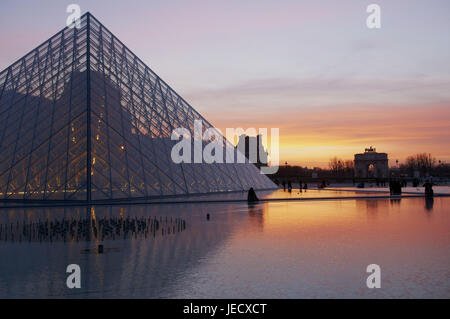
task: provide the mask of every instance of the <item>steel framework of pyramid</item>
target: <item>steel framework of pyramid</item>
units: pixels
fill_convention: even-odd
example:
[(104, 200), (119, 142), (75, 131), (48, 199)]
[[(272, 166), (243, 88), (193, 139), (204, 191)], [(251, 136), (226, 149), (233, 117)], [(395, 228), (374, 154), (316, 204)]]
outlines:
[(66, 28), (61, 31), (0, 73), (0, 200), (34, 200), (95, 201), (146, 198), (249, 190), (250, 186), (258, 190), (275, 188), (274, 184), (251, 163), (222, 164), (188, 163), (174, 164), (169, 154), (174, 142), (170, 139), (173, 128), (184, 127), (193, 132), (194, 120), (202, 120), (204, 130), (212, 126), (137, 57), (107, 29), (87, 12), (81, 18), (81, 28)]

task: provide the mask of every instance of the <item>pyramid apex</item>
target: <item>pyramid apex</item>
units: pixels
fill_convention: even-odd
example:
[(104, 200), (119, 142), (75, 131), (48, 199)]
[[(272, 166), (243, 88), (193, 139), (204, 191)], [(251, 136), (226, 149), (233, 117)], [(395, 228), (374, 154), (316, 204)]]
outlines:
[(86, 11), (81, 17), (81, 19), (86, 18), (95, 18), (93, 19), (97, 20), (93, 14), (89, 11)]
[(81, 19), (82, 18), (86, 16), (87, 18), (87, 16), (91, 16), (93, 15), (89, 12), (91, 11), (87, 11), (81, 15)]

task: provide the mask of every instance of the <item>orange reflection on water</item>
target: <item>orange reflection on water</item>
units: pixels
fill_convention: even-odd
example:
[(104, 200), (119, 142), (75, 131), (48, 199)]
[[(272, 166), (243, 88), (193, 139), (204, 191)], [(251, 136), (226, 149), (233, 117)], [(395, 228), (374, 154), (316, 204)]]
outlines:
[[(407, 244), (432, 240), (450, 241), (450, 215), (444, 202), (449, 200), (444, 198), (435, 198), (431, 203), (423, 198), (397, 200), (396, 199), (338, 200), (283, 202), (272, 202), (259, 205), (249, 209), (249, 219), (259, 219), (258, 226), (263, 220), (264, 236), (271, 235), (278, 238), (287, 238), (291, 243), (297, 240), (310, 241), (315, 237), (332, 239), (341, 236), (356, 243), (361, 243), (365, 241), (369, 244), (387, 241), (405, 242)], [(248, 229), (243, 227), (243, 237)]]
[[(236, 281), (263, 282), (272, 287), (272, 291), (261, 291), (258, 296), (337, 297), (371, 296), (376, 297), (441, 296), (449, 282), (450, 255), (448, 253), (450, 245), (450, 217), (447, 198), (437, 198), (431, 202), (421, 198), (396, 200), (348, 200), (272, 202), (260, 204), (258, 209), (254, 207), (249, 210), (249, 222), (237, 228), (221, 257), (225, 260), (230, 260), (222, 271), (228, 274), (238, 274)], [(383, 291), (368, 291), (365, 286), (366, 266), (373, 263), (380, 265), (383, 272)]]

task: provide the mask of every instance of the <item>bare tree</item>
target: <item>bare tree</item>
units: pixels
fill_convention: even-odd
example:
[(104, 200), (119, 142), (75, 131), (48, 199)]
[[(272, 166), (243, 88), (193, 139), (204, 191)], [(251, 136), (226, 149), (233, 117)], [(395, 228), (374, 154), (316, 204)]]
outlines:
[(405, 163), (405, 168), (412, 172), (413, 171), (418, 170), (423, 174), (429, 173), (436, 165), (436, 158), (435, 158), (429, 153), (417, 153), (419, 154), (412, 155), (407, 157)]
[(349, 175), (352, 176), (354, 175), (354, 161), (352, 160), (345, 160), (344, 165), (345, 172)]
[(329, 164), (330, 171), (335, 175), (342, 175), (345, 171), (345, 164), (343, 160), (339, 158), (335, 157), (334, 157), (330, 159)]

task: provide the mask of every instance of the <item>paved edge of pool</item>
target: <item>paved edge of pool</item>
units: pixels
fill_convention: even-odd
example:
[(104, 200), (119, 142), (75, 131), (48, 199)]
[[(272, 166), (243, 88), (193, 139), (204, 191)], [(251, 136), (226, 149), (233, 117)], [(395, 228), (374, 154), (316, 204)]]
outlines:
[[(206, 200), (162, 201), (147, 202), (139, 201), (133, 202), (97, 203), (93, 204), (85, 203), (71, 203), (70, 205), (62, 203), (48, 203), (42, 204), (14, 205), (0, 206), (0, 211), (3, 209), (28, 208), (59, 207), (93, 206), (118, 206), (141, 205), (150, 205), (173, 204), (202, 204), (225, 203), (245, 203), (248, 201), (244, 199), (225, 199), (221, 200)], [(260, 198), (258, 202), (250, 203), (248, 204), (255, 205), (259, 203), (272, 202), (297, 201), (309, 201), (332, 200), (359, 200), (392, 199), (419, 198), (425, 198), (424, 194), (409, 194), (407, 195), (392, 195), (364, 196), (365, 195), (357, 196), (344, 196), (315, 197), (305, 198)], [(434, 197), (450, 197), (450, 194), (435, 194)]]

